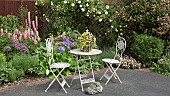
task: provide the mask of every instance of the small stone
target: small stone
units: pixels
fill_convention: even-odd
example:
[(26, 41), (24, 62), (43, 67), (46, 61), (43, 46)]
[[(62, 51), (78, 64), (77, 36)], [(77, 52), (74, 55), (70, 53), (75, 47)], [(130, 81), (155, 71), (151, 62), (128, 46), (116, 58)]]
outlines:
[(91, 95), (95, 94), (100, 93), (103, 91), (103, 88), (99, 82), (94, 82), (91, 84), (90, 85), (85, 91), (86, 93)]

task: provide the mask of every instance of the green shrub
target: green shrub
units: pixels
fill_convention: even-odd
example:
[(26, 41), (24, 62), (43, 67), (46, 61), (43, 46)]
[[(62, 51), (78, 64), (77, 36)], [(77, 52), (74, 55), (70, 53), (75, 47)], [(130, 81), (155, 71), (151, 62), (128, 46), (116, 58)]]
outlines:
[[(165, 48), (164, 53), (166, 55), (170, 55), (170, 41), (167, 43), (165, 44), (167, 44)], [(168, 40), (167, 39), (167, 41), (168, 41)]]
[(0, 85), (5, 82), (9, 82), (10, 80), (9, 81), (9, 76), (10, 68), (7, 68), (6, 65), (1, 63), (0, 66), (1, 67), (0, 70), (0, 75), (1, 73), (0, 78)]
[(158, 59), (158, 63), (154, 63), (151, 67), (150, 69), (154, 71), (155, 72), (169, 76), (170, 76), (170, 55), (166, 56), (163, 56), (163, 58), (159, 60)]
[(23, 70), (18, 70), (14, 68), (11, 68), (9, 72), (8, 70), (9, 74), (8, 72), (9, 78), (10, 83), (11, 82), (15, 81), (21, 77), (25, 75), (24, 74)]
[(150, 63), (154, 60), (155, 60), (159, 59), (163, 51), (164, 45), (163, 41), (160, 39), (156, 37), (145, 35), (137, 35), (134, 40), (134, 44), (133, 42), (131, 49), (131, 52), (135, 58), (137, 58), (140, 62), (144, 64), (144, 63), (148, 64), (146, 63)]
[(23, 72), (20, 70), (18, 70), (14, 68), (13, 67), (10, 62), (6, 62), (6, 58), (4, 54), (2, 53), (0, 53), (0, 84), (7, 82), (12, 82), (16, 80), (20, 77), (23, 76)]
[[(169, 16), (170, 12), (170, 7), (169, 0), (122, 0), (120, 1), (125, 2), (125, 7), (123, 4), (119, 9), (119, 5), (117, 11), (114, 15), (117, 17), (116, 22), (117, 22), (119, 26), (117, 28), (118, 31), (123, 33), (127, 41), (127, 50), (129, 50), (125, 52), (130, 52), (130, 48), (128, 48), (133, 42), (134, 36), (136, 33), (139, 34), (147, 34), (152, 36), (156, 36), (168, 42), (164, 42), (167, 43), (170, 41), (170, 20)], [(128, 3), (128, 4), (126, 3), (127, 1)], [(165, 47), (167, 45), (166, 43)]]
[(0, 73), (1, 74), (0, 77), (0, 83), (11, 82), (15, 81), (16, 80), (25, 74), (23, 72), (22, 70), (18, 70), (12, 67), (13, 66), (9, 63), (3, 63), (5, 64), (1, 64)]
[(1, 53), (0, 54), (0, 65), (6, 62), (6, 58), (5, 54)]
[(38, 58), (37, 58), (34, 56), (30, 55), (26, 54), (28, 55), (24, 54), (19, 54), (21, 55), (17, 54), (19, 55), (16, 54), (13, 58), (11, 62), (12, 62), (12, 66), (16, 69), (19, 70), (23, 70), (25, 74), (26, 73), (29, 73), (30, 71), (34, 71), (34, 67), (35, 69), (38, 65)]
[(8, 32), (14, 32), (14, 31), (19, 25), (19, 18), (13, 15), (6, 15), (8, 16), (4, 16), (0, 17), (0, 21), (3, 23), (0, 23), (1, 25), (0, 24), (0, 29), (3, 28), (1, 29), (8, 30)]
[(0, 51), (4, 51), (3, 50), (5, 46), (10, 46), (11, 47), (12, 46), (11, 39), (8, 39), (8, 37), (5, 33), (3, 36), (0, 36)]

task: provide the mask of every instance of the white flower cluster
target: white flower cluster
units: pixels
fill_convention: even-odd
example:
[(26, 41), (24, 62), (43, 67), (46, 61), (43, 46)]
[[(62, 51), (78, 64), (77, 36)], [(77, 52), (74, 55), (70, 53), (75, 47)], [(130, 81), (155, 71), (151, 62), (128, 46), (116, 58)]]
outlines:
[(67, 1), (65, 0), (64, 3), (67, 4)]
[[(102, 22), (105, 17), (102, 16), (104, 15), (105, 16), (109, 14), (109, 11), (107, 11), (111, 8), (110, 7), (109, 5), (105, 5), (105, 7), (102, 11), (99, 7), (99, 9), (96, 7), (91, 7), (92, 2), (91, 4), (92, 0), (90, 3), (90, 0), (86, 0), (84, 4), (84, 1), (80, 0), (75, 0), (75, 2), (69, 2), (66, 0), (64, 0), (64, 4), (66, 4), (70, 3), (71, 7), (75, 7), (76, 3), (78, 4), (81, 11), (83, 12), (87, 12), (86, 15), (88, 18), (91, 12), (92, 14), (92, 12), (95, 13), (97, 13), (92, 15), (92, 16), (98, 18), (98, 21), (101, 22)], [(111, 18), (109, 21), (112, 22)]]

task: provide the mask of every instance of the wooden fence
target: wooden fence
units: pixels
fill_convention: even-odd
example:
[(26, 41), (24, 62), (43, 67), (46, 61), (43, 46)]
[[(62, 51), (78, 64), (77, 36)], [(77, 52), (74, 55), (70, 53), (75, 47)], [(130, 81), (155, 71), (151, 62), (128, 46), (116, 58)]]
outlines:
[(14, 15), (19, 16), (19, 7), (20, 9), (22, 3), (23, 7), (27, 8), (29, 10), (27, 11), (33, 12), (35, 8), (34, 6), (35, 2), (35, 0), (0, 0), (0, 15), (5, 16), (10, 14)]

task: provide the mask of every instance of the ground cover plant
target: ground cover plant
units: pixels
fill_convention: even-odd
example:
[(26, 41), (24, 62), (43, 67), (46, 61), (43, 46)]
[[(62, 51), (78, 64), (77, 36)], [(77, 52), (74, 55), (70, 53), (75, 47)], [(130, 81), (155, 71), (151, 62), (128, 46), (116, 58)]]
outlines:
[(167, 76), (170, 76), (170, 56), (168, 55), (166, 56), (162, 56), (162, 58), (158, 60), (158, 62), (153, 64), (153, 65), (150, 69), (158, 73), (163, 74)]

